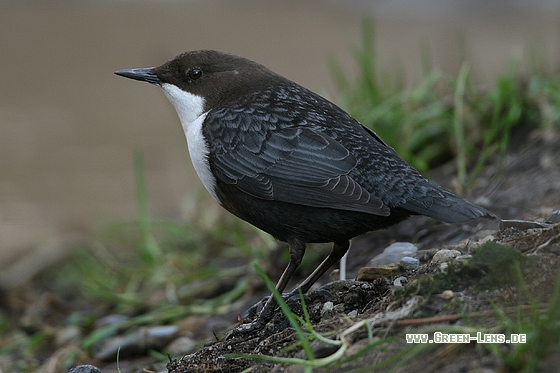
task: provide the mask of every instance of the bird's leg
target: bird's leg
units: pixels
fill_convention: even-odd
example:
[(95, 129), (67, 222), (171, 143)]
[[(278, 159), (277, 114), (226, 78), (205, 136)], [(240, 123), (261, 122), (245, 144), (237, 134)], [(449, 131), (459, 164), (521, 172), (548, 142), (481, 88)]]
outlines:
[[(276, 288), (280, 294), (282, 294), (299, 265), (300, 265), (305, 252), (306, 244), (299, 241), (297, 241), (289, 244), (290, 260), (286, 268), (282, 274), (276, 286)], [(258, 315), (258, 318), (263, 324), (271, 320), (277, 305), (276, 299), (271, 295)]]
[(306, 244), (298, 240), (291, 240), (289, 243), (290, 260), (286, 268), (282, 274), (276, 285), (276, 289), (282, 294), (296, 270), (300, 265), (304, 255), (306, 248)]
[[(295, 239), (289, 241), (290, 260), (277, 283), (276, 289), (282, 294), (299, 265), (300, 265), (305, 252), (306, 246), (304, 242)], [(246, 313), (247, 314), (257, 313), (257, 318), (252, 323), (245, 325), (241, 325), (239, 328), (241, 332), (247, 332), (252, 331), (261, 327), (271, 320), (277, 305), (275, 298), (271, 294), (267, 299), (263, 307), (262, 304), (264, 299), (250, 308)]]
[[(334, 243), (330, 253), (318, 267), (297, 287), (289, 293), (283, 296), (284, 299), (288, 299), (298, 293), (301, 288), (302, 293), (306, 293), (315, 282), (334, 264), (342, 258), (349, 248), (349, 240), (341, 243)], [(248, 324), (244, 324), (233, 330), (228, 333), (225, 338), (227, 339), (234, 336), (253, 332), (263, 327), (267, 322), (271, 320), (277, 305), (277, 303), (272, 295), (266, 301), (259, 313), (255, 310), (261, 307), (262, 301), (251, 307), (248, 313), (254, 312), (258, 314), (257, 319)], [(290, 261), (280, 278), (276, 286), (277, 290), (282, 293), (297, 268), (300, 264), (306, 248), (305, 243), (295, 240), (289, 243), (290, 257)]]
[[(330, 253), (324, 260), (300, 285), (290, 292), (282, 296), (286, 300), (297, 294), (301, 288), (301, 293), (306, 293), (317, 280), (333, 265), (342, 258), (349, 248), (349, 240), (341, 243), (334, 243)], [(277, 304), (274, 298), (271, 295), (267, 300), (261, 311), (260, 310), (259, 318), (266, 322), (272, 318), (272, 314)], [(286, 280), (284, 278), (289, 270), (292, 263), (292, 260), (291, 260), (276, 286), (280, 293), (282, 293), (287, 284), (289, 279), (299, 264), (299, 261), (293, 268)], [(250, 311), (258, 313), (259, 312), (255, 309), (260, 307), (262, 303), (259, 303), (252, 307)], [(303, 245), (304, 249), (299, 258), (300, 262), (305, 248)], [(290, 246), (290, 253), (292, 254), (292, 246)]]
[(292, 296), (298, 293), (301, 288), (302, 293), (306, 293), (317, 280), (333, 265), (342, 258), (349, 248), (349, 240), (341, 243), (334, 243), (330, 253), (318, 267), (300, 284), (297, 288), (290, 292), (288, 297)]

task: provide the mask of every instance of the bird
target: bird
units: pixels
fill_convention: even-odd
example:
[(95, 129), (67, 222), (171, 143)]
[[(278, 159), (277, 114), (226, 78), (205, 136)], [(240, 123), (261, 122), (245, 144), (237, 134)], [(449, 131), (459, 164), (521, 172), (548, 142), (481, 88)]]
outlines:
[[(227, 211), (289, 245), (289, 260), (275, 287), (282, 294), (301, 262), (308, 243), (333, 243), (330, 253), (303, 282), (286, 296), (306, 291), (349, 250), (350, 239), (364, 233), (390, 227), (413, 215), (424, 215), (446, 223), (462, 223), (479, 218), (497, 219), (493, 213), (468, 201), (432, 182), (404, 160), (371, 129), (363, 125), (334, 103), (252, 60), (230, 53), (212, 50), (196, 50), (183, 53), (157, 67), (116, 70), (116, 75), (153, 84), (161, 88), (176, 110), (185, 134), (190, 157), (195, 170), (207, 191)], [(255, 320), (248, 324), (246, 330), (254, 330), (271, 320), (276, 307), (275, 297), (269, 297)]]

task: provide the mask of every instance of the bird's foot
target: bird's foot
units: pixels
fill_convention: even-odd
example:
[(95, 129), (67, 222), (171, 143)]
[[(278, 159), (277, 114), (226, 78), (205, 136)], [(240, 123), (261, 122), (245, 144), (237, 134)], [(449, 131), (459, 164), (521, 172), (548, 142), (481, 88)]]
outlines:
[[(259, 332), (273, 319), (278, 306), (276, 300), (271, 296), (267, 296), (249, 308), (242, 316), (242, 320), (253, 320), (251, 321), (240, 325), (228, 332), (224, 338), (226, 339), (239, 338), (246, 340), (254, 338), (260, 335)], [(299, 304), (300, 305), (299, 301), (295, 299), (299, 294), (299, 287), (289, 292), (282, 294), (282, 298), (295, 313)], [(333, 295), (327, 290), (320, 290), (314, 294), (320, 294), (322, 297), (329, 298)], [(305, 302), (307, 303), (308, 299), (307, 295), (304, 295)]]
[(256, 317), (258, 318), (271, 296), (265, 296), (259, 301), (253, 305), (242, 314), (241, 319), (244, 320), (250, 320), (255, 318)]
[(268, 320), (266, 321), (258, 317), (255, 320), (249, 323), (242, 324), (238, 326), (226, 333), (223, 340), (239, 339), (246, 340), (251, 339), (259, 335), (258, 332), (267, 324)]
[[(255, 333), (263, 328), (268, 322), (272, 320), (274, 316), (274, 312), (278, 307), (276, 300), (271, 296), (266, 296), (248, 309), (242, 316), (241, 320), (254, 320), (250, 322), (242, 324), (227, 333), (224, 339), (230, 339), (236, 337), (252, 338)], [(297, 289), (288, 293), (283, 293), (282, 298), (287, 301), (292, 297), (297, 294)]]

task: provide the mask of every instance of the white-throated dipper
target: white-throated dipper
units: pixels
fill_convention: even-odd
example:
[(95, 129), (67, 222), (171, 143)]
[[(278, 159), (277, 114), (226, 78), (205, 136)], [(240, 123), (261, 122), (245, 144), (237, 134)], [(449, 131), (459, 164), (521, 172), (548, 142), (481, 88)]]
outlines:
[[(184, 53), (158, 67), (120, 70), (115, 74), (160, 86), (176, 109), (184, 131), (193, 165), (204, 186), (216, 201), (228, 211), (289, 245), (290, 260), (276, 286), (281, 293), (301, 262), (307, 243), (334, 242), (330, 255), (299, 286), (304, 293), (324, 273), (347, 252), (350, 239), (365, 232), (389, 227), (413, 215), (425, 215), (446, 223), (458, 223), (481, 217), (496, 218), (493, 214), (432, 183), (406, 162), (373, 131), (365, 127), (333, 103), (257, 63), (242, 57), (218, 51), (201, 50)], [(276, 305), (271, 296), (257, 319), (261, 325), (271, 317)]]

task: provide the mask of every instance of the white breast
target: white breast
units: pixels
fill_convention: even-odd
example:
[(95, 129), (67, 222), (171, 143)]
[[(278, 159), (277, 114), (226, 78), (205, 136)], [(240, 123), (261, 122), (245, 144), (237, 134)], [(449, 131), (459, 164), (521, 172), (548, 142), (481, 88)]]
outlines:
[(208, 191), (217, 202), (220, 202), (215, 192), (216, 180), (211, 172), (208, 159), (209, 149), (202, 133), (202, 125), (207, 113), (203, 113), (204, 107), (204, 98), (184, 91), (174, 85), (165, 83), (161, 85), (166, 95), (176, 109), (182, 125), (187, 141), (189, 153), (195, 170), (203, 184)]

